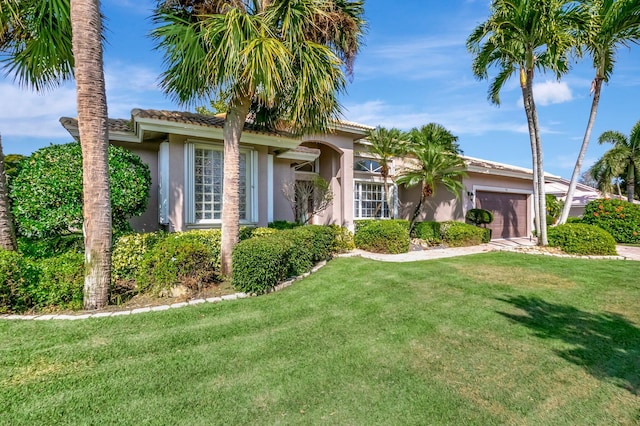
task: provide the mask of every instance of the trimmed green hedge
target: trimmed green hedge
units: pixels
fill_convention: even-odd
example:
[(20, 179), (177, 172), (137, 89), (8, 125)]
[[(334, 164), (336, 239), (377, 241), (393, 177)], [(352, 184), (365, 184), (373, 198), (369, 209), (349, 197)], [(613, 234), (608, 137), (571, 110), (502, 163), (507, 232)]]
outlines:
[(237, 290), (249, 293), (264, 293), (281, 281), (290, 276), (299, 275), (310, 270), (316, 262), (327, 259), (331, 254), (336, 244), (336, 233), (332, 227), (313, 225), (308, 225), (276, 232), (276, 233), (242, 241), (235, 246), (232, 257), (233, 273), (232, 284)]
[(366, 221), (356, 221), (356, 230), (354, 239), (356, 247), (370, 252), (395, 254), (408, 252), (410, 247), (409, 222), (404, 220), (366, 220)]
[(587, 224), (598, 226), (608, 232), (618, 243), (632, 243), (636, 244), (640, 243), (640, 206), (622, 200), (606, 199), (600, 199), (589, 202), (585, 207), (582, 221)]
[(84, 255), (80, 253), (68, 252), (58, 256), (41, 260), (37, 265), (40, 271), (40, 276), (38, 281), (29, 288), (32, 307), (39, 308), (46, 308), (55, 307), (59, 309), (81, 309), (83, 305), (84, 268)]
[(416, 223), (414, 230), (414, 235), (415, 237), (424, 241), (430, 245), (437, 245), (442, 243), (442, 238), (440, 226), (440, 222), (430, 222), (422, 222)]
[(616, 243), (613, 237), (606, 231), (596, 226), (585, 224), (566, 224), (548, 228), (548, 242), (550, 246), (560, 248), (566, 253), (582, 255), (616, 255)]
[(28, 288), (38, 281), (39, 277), (39, 272), (32, 262), (24, 258), (20, 253), (12, 251), (0, 250), (0, 313), (22, 312), (30, 308), (32, 304)]
[(448, 221), (441, 223), (440, 227), (442, 238), (446, 245), (452, 247), (458, 247), (478, 245), (488, 240), (488, 228), (482, 228), (460, 222)]

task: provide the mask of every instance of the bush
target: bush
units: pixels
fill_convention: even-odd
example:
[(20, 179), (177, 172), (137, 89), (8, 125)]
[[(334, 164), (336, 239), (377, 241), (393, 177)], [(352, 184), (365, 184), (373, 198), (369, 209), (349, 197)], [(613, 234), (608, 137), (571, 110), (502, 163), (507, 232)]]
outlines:
[(232, 284), (238, 291), (261, 294), (265, 292), (287, 277), (289, 267), (287, 257), (292, 244), (285, 239), (274, 236), (262, 238), (253, 238), (242, 241), (235, 246), (232, 255), (233, 272)]
[(606, 199), (600, 199), (589, 202), (585, 207), (583, 218), (584, 223), (597, 226), (608, 232), (619, 243), (632, 243), (636, 244), (640, 243), (640, 206), (622, 200)]
[(430, 245), (437, 245), (442, 243), (442, 239), (440, 227), (440, 223), (436, 222), (420, 222), (415, 224), (414, 233), (415, 238), (421, 239)]
[(58, 256), (69, 252), (84, 253), (84, 238), (82, 233), (74, 233), (65, 235), (58, 235), (46, 238), (26, 238), (24, 237), (18, 238), (18, 250), (26, 257), (33, 259), (40, 259)]
[(397, 220), (370, 220), (356, 222), (356, 231), (354, 239), (356, 247), (370, 252), (387, 253), (395, 254), (408, 252), (410, 247), (409, 228), (409, 222)]
[(40, 260), (38, 264), (40, 271), (40, 278), (38, 282), (32, 284), (29, 288), (29, 293), (33, 307), (39, 308), (50, 307), (56, 307), (62, 309), (81, 309), (83, 302), (84, 270), (84, 255), (80, 253), (69, 252), (58, 256)]
[(481, 228), (461, 222), (447, 221), (449, 222), (443, 222), (440, 227), (443, 241), (450, 247), (458, 247), (478, 245), (485, 241), (487, 238), (487, 232), (488, 228)]
[(166, 234), (161, 232), (155, 233), (140, 233), (124, 234), (118, 237), (112, 249), (112, 281), (129, 280), (134, 280), (138, 274), (145, 254), (148, 251), (159, 241), (165, 238)]
[[(80, 144), (74, 143), (48, 146), (37, 151), (28, 158), (22, 161), (19, 172), (11, 182), (10, 195), (13, 206), (12, 210), (19, 234), (28, 237), (45, 237), (72, 233), (82, 229), (82, 160)], [(151, 180), (149, 169), (136, 155), (121, 147), (109, 146), (109, 171), (113, 225), (116, 230), (129, 230), (127, 219), (140, 214), (146, 210)]]
[(185, 286), (194, 292), (202, 289), (204, 284), (212, 282), (220, 278), (220, 238), (221, 234), (219, 230), (199, 230), (180, 233), (170, 234), (158, 241), (144, 254), (136, 277), (139, 291), (150, 291), (156, 294), (161, 294), (180, 284)]
[(39, 271), (29, 260), (24, 258), (21, 254), (13, 251), (0, 250), (0, 313), (17, 312), (22, 312), (31, 307), (31, 300), (29, 295), (28, 288), (36, 284), (39, 278)]
[(278, 230), (292, 229), (301, 226), (301, 224), (296, 222), (291, 222), (284, 220), (278, 220), (280, 221), (275, 221), (271, 222), (268, 224), (268, 228), (272, 228)]
[(351, 251), (355, 248), (354, 237), (353, 233), (347, 228), (342, 226), (336, 225), (328, 225), (333, 230), (334, 236), (334, 242), (332, 252), (337, 253), (343, 253)]
[(566, 222), (567, 224), (572, 223), (570, 224), (580, 223), (584, 223), (582, 218), (580, 217), (568, 217)]
[(548, 241), (550, 246), (561, 248), (566, 253), (582, 255), (616, 255), (616, 243), (613, 237), (607, 232), (596, 226), (584, 224), (565, 224), (554, 227), (548, 228)]
[(547, 214), (547, 224), (550, 225), (555, 224), (558, 220), (562, 212), (564, 206), (564, 202), (555, 196), (551, 194), (546, 194), (545, 199)]
[(477, 226), (488, 224), (492, 223), (494, 219), (494, 216), (492, 212), (484, 209), (470, 209), (465, 216), (467, 223)]

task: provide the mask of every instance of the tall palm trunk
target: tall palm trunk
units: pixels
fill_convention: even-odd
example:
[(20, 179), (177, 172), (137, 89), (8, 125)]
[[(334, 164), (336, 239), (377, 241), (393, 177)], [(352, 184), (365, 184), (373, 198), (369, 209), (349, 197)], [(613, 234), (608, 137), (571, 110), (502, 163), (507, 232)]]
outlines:
[(5, 171), (4, 156), (2, 146), (1, 135), (0, 137), (0, 248), (7, 250), (15, 251), (17, 246), (16, 241), (15, 231), (11, 214), (9, 201), (6, 175)]
[(99, 309), (107, 304), (110, 282), (110, 273), (112, 226), (109, 186), (108, 161), (107, 152), (108, 147), (107, 108), (102, 53), (102, 26), (99, 0), (71, 0), (72, 41), (75, 66), (79, 133), (83, 159), (83, 228), (85, 244), (85, 262), (84, 305), (85, 309)]
[(385, 200), (387, 204), (387, 208), (389, 209), (389, 217), (394, 220), (394, 210), (391, 204), (391, 195), (389, 189), (389, 184), (388, 180), (389, 176), (389, 169), (387, 165), (382, 165), (381, 174), (383, 178), (383, 185), (385, 193)]
[(603, 80), (601, 77), (596, 77), (594, 81), (594, 94), (591, 109), (587, 126), (582, 143), (574, 168), (566, 196), (565, 202), (558, 224), (563, 224), (567, 222), (573, 200), (575, 190), (582, 166), (584, 158), (586, 154), (590, 140), (592, 130), (595, 120), (597, 112)]
[(537, 130), (533, 119), (532, 106), (532, 92), (530, 82), (533, 76), (533, 72), (526, 71), (521, 68), (520, 75), (520, 80), (524, 106), (526, 116), (528, 125), (532, 158), (533, 186), (533, 190), (534, 200), (533, 204), (534, 212), (534, 224), (537, 233), (541, 229), (541, 225), (539, 209), (539, 186), (538, 161), (536, 137)]
[(222, 222), (221, 255), (221, 273), (229, 278), (232, 274), (232, 254), (233, 248), (238, 241), (239, 229), (239, 162), (240, 156), (239, 143), (245, 122), (252, 100), (248, 97), (241, 97), (232, 103), (227, 113), (223, 130), (224, 146), (224, 166), (223, 189)]
[[(537, 235), (538, 241), (538, 245), (543, 246), (547, 246), (548, 244), (547, 236), (546, 203), (546, 196), (544, 172), (543, 161), (543, 151), (540, 136), (540, 130), (535, 102), (533, 97), (532, 82), (533, 78), (527, 80), (528, 90), (530, 97), (530, 114), (531, 112), (535, 133), (535, 146), (537, 174), (537, 183), (539, 223), (540, 227)], [(530, 75), (533, 77), (533, 70)]]
[(633, 164), (630, 164), (628, 167), (627, 180), (626, 178), (627, 190), (627, 199), (629, 203), (633, 203), (634, 199), (635, 181), (635, 168)]

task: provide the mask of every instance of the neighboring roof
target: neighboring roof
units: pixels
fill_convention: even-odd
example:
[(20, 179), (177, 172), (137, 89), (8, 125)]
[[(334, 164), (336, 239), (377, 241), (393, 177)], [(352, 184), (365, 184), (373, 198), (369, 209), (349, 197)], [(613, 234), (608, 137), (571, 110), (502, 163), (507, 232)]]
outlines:
[[(496, 175), (503, 176), (526, 179), (531, 179), (533, 174), (532, 169), (481, 159), (465, 156), (462, 157), (467, 165), (467, 171), (471, 172)], [(545, 180), (554, 179), (560, 179), (560, 177), (545, 172)]]

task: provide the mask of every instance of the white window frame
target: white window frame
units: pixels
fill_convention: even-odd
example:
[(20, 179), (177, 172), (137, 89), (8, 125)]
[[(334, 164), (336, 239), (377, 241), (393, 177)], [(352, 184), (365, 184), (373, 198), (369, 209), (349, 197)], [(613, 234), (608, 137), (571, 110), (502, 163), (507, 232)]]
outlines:
[[(353, 195), (354, 209), (354, 220), (381, 219), (390, 219), (393, 211), (394, 217), (397, 216), (397, 187), (391, 182), (388, 183), (389, 189), (391, 193), (391, 205), (387, 207), (388, 215), (376, 217), (362, 216), (362, 185), (379, 185), (383, 196), (383, 206), (386, 202), (386, 196), (384, 193), (384, 183), (377, 180), (354, 180), (354, 191)], [(360, 208), (356, 208), (356, 202), (360, 203)]]
[[(195, 198), (195, 149), (214, 150), (223, 152), (223, 145), (218, 143), (210, 143), (199, 141), (188, 141), (185, 145), (185, 184), (186, 192), (185, 197), (186, 221), (188, 225), (221, 225), (222, 219), (196, 219)], [(240, 224), (255, 224), (258, 220), (258, 195), (257, 187), (258, 173), (257, 169), (258, 165), (258, 154), (255, 150), (245, 147), (240, 147), (240, 154), (246, 154), (246, 217), (240, 220)]]
[[(375, 157), (369, 156), (358, 155), (354, 157), (354, 173), (358, 173), (375, 175), (379, 176), (381, 174), (381, 170), (380, 159)], [(378, 167), (374, 169), (361, 170), (356, 168), (356, 164), (361, 161), (372, 161), (378, 163)], [(392, 177), (395, 173), (395, 159), (391, 159), (388, 164), (389, 168), (389, 173)]]

